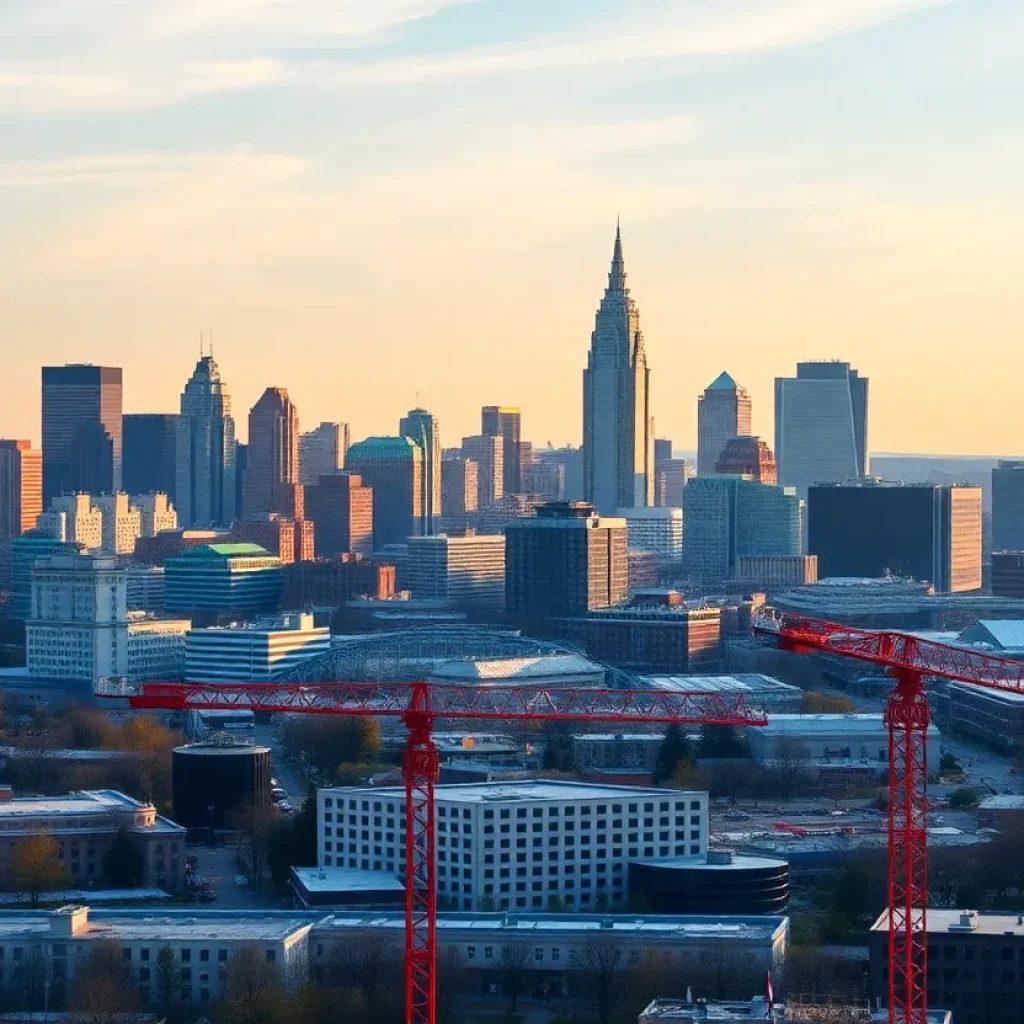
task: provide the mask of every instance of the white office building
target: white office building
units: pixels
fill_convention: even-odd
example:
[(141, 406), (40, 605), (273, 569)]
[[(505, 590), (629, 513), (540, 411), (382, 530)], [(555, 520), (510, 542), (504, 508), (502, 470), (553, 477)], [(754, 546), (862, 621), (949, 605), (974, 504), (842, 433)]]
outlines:
[(93, 507), (100, 511), (102, 518), (102, 551), (106, 554), (133, 554), (137, 540), (142, 534), (142, 515), (139, 509), (132, 507), (128, 495), (122, 492), (97, 496), (92, 498)]
[(133, 496), (129, 499), (131, 507), (140, 513), (140, 537), (152, 537), (165, 530), (176, 530), (178, 526), (178, 517), (177, 512), (166, 494), (161, 492)]
[(330, 631), (328, 627), (314, 627), (312, 613), (289, 613), (283, 615), (230, 626), (190, 629), (185, 640), (185, 676), (187, 682), (241, 682), (268, 681), (276, 673), (292, 668), (308, 658), (330, 651)]
[(485, 535), (453, 536), (441, 535), (409, 538), (402, 574), (402, 586), (410, 590), (415, 599), (435, 599), (480, 611), (499, 612), (504, 610), (505, 596), (505, 536)]
[(626, 520), (629, 551), (651, 553), (663, 562), (680, 562), (683, 556), (683, 509), (674, 507), (637, 507), (619, 509), (615, 515)]
[[(635, 859), (705, 855), (708, 841), (708, 793), (555, 781), (513, 781), (499, 784), (483, 783), (444, 785), (436, 787), (437, 893), (444, 906), (465, 911), (484, 909), (524, 911), (557, 908), (572, 911), (623, 907), (628, 899), (628, 862)], [(404, 789), (396, 787), (319, 789), (317, 795), (319, 864), (389, 872), (405, 877)]]
[(41, 680), (95, 682), (105, 678), (122, 678), (128, 681), (180, 681), (184, 669), (185, 635), (192, 623), (186, 619), (158, 619), (127, 609), (127, 575), (114, 556), (59, 554), (40, 559), (32, 570), (30, 616), (26, 624), (27, 667), (30, 677)]
[(100, 551), (103, 541), (103, 523), (102, 512), (93, 505), (90, 495), (83, 493), (71, 495), (56, 496), (52, 499), (48, 510), (40, 515), (37, 520), (37, 528), (61, 542), (76, 542), (82, 545), (85, 551)]

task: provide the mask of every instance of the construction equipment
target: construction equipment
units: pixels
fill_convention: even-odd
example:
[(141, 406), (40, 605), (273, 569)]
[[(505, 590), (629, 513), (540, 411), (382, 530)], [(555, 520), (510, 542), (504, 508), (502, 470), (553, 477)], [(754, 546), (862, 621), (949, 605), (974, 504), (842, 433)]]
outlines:
[(927, 779), (926, 736), (930, 720), (925, 681), (930, 676), (1009, 692), (1024, 693), (1024, 664), (963, 647), (959, 647), (892, 631), (869, 631), (796, 615), (779, 615), (766, 608), (752, 621), (754, 635), (786, 651), (850, 657), (882, 666), (895, 680), (884, 711), (888, 733), (888, 1024), (926, 1024), (927, 1004)]
[(347, 715), (400, 718), (408, 730), (402, 765), (405, 786), (406, 900), (405, 954), (406, 1016), (407, 1024), (435, 1024), (436, 920), (434, 787), (439, 773), (440, 757), (431, 735), (437, 720), (495, 720), (505, 722), (638, 722), (687, 725), (762, 726), (768, 723), (763, 711), (749, 707), (743, 694), (624, 689), (548, 689), (502, 685), (463, 686), (421, 683), (219, 684), (175, 684), (149, 683), (126, 695), (122, 688), (110, 695), (125, 696), (133, 709), (246, 709), (255, 712)]

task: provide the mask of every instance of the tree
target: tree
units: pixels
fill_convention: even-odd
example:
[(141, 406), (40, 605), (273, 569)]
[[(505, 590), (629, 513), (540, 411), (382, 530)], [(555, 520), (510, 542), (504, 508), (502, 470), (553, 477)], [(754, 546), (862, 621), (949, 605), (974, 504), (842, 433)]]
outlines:
[(223, 1024), (285, 1024), (287, 1019), (285, 994), (277, 964), (266, 961), (261, 950), (254, 947), (245, 947), (230, 961), (224, 979), (220, 1018)]
[(809, 747), (804, 741), (792, 736), (781, 736), (775, 746), (773, 762), (774, 772), (779, 784), (783, 799), (792, 799), (803, 785), (808, 781), (811, 757)]
[(124, 960), (120, 944), (113, 941), (102, 941), (93, 946), (85, 960), (76, 968), (70, 1005), (72, 1020), (79, 1024), (107, 1024), (126, 1014), (136, 1013), (139, 1009), (139, 1001), (134, 985), (130, 967)]
[(362, 994), (367, 1006), (372, 1012), (377, 1010), (388, 991), (388, 979), (401, 975), (401, 957), (399, 949), (387, 935), (370, 932), (360, 936), (358, 941), (335, 944), (332, 951), (332, 960), (328, 967), (328, 977), (337, 985), (356, 989)]
[(701, 727), (698, 757), (712, 759), (750, 758), (750, 750), (745, 740), (741, 738), (733, 726), (704, 724)]
[(249, 796), (242, 804), (228, 815), (230, 826), (236, 831), (238, 838), (237, 852), (240, 864), (254, 887), (259, 890), (262, 886), (264, 869), (271, 838), (280, 815), (273, 807), (263, 806)]
[(451, 1024), (455, 1019), (455, 1003), (465, 982), (465, 965), (458, 947), (446, 947), (438, 953), (436, 979), (437, 997), (436, 1014), (437, 1024)]
[(626, 965), (623, 949), (608, 937), (590, 938), (577, 953), (578, 963), (582, 969), (593, 1007), (595, 1017), (598, 1024), (613, 1024), (623, 995), (621, 981)]
[(703, 788), (701, 773), (694, 762), (684, 760), (677, 763), (671, 778), (671, 786), (677, 789), (688, 790)]
[(121, 828), (103, 858), (103, 869), (109, 883), (118, 888), (133, 888), (141, 885), (145, 867), (143, 853), (126, 830)]
[(668, 727), (657, 752), (655, 765), (652, 775), (653, 785), (659, 785), (673, 777), (680, 763), (692, 763), (692, 752), (685, 735), (678, 724), (672, 723)]
[(962, 787), (953, 791), (949, 797), (949, 805), (951, 809), (967, 809), (975, 806), (978, 802), (978, 797), (976, 792), (970, 788)]
[(58, 889), (67, 882), (67, 873), (60, 859), (57, 840), (52, 835), (40, 833), (17, 840), (12, 847), (10, 860), (12, 873), (18, 890), (29, 894), (32, 905), (38, 904), (41, 893)]
[(158, 952), (156, 960), (155, 978), (157, 999), (159, 1007), (169, 1021), (174, 1015), (177, 1001), (180, 975), (178, 963), (173, 950), (170, 946), (164, 946)]
[(550, 733), (546, 738), (542, 765), (545, 770), (569, 772), (574, 770), (574, 761), (570, 737), (559, 733)]
[(800, 710), (802, 714), (856, 714), (857, 708), (854, 702), (842, 695), (831, 695), (809, 690), (802, 695)]
[(503, 945), (499, 963), (504, 991), (510, 999), (510, 1008), (512, 1013), (516, 1012), (518, 1000), (525, 988), (529, 970), (533, 960), (533, 954), (530, 945), (523, 941), (514, 941)]

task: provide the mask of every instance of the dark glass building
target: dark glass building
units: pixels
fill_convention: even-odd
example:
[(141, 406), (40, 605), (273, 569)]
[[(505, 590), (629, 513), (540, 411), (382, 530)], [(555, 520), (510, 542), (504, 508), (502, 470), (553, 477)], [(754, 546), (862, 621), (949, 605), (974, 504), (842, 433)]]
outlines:
[(176, 483), (177, 433), (180, 416), (176, 414), (128, 414), (123, 417), (123, 490), (132, 495), (165, 492), (173, 503), (177, 502)]
[(628, 543), (625, 519), (599, 517), (592, 505), (582, 502), (551, 502), (538, 506), (535, 517), (513, 518), (506, 530), (506, 608), (509, 613), (522, 617), (575, 615), (621, 603), (628, 597)]
[(42, 414), (43, 498), (44, 508), (55, 496), (80, 491), (98, 494), (122, 490), (122, 368), (77, 364), (42, 368)]
[(982, 488), (956, 485), (896, 484), (876, 482), (851, 485), (819, 485), (808, 488), (808, 554), (817, 555), (819, 580), (834, 577), (878, 578), (889, 574), (932, 582), (937, 591), (948, 593), (976, 590), (981, 587), (982, 528)]
[(214, 543), (196, 547), (165, 561), (165, 607), (168, 612), (188, 614), (205, 613), (228, 617), (249, 618), (278, 611), (282, 582), (281, 561), (258, 545), (249, 543)]

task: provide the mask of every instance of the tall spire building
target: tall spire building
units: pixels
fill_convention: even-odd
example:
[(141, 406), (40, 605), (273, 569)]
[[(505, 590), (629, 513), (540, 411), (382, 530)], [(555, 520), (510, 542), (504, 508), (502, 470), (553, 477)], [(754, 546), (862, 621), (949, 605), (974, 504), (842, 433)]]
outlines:
[(583, 376), (584, 495), (603, 515), (613, 515), (616, 509), (654, 505), (654, 440), (649, 395), (649, 372), (637, 306), (627, 287), (620, 231), (617, 227), (608, 285), (596, 315), (587, 366)]
[(177, 428), (175, 501), (181, 526), (229, 526), (236, 517), (236, 456), (235, 423), (231, 413), (231, 402), (213, 357), (207, 354), (201, 357), (181, 396)]

